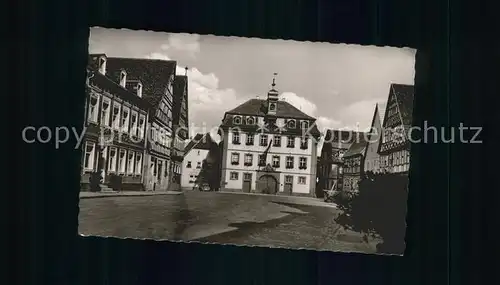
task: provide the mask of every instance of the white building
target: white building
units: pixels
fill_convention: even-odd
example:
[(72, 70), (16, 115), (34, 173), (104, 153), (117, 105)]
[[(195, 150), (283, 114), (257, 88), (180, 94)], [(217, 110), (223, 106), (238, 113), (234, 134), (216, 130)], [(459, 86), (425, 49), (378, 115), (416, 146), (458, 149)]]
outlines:
[(315, 196), (317, 160), (317, 145), (320, 134), (315, 124), (316, 119), (307, 115), (287, 102), (279, 100), (274, 80), (271, 88), (265, 100), (257, 99), (251, 99), (232, 110), (225, 113), (221, 127), (221, 135), (223, 143), (221, 170), (221, 190), (275, 194)]
[(191, 189), (193, 188), (202, 168), (204, 161), (207, 157), (211, 148), (212, 141), (209, 134), (197, 134), (187, 145), (185, 148), (185, 152), (183, 160), (181, 182), (181, 187), (184, 189)]

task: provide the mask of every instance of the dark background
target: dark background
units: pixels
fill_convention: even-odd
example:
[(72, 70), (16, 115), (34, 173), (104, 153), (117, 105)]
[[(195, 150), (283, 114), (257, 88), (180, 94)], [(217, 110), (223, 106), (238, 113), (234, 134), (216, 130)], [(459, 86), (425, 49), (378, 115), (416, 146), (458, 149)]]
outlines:
[[(3, 192), (19, 199), (2, 199), (8, 203), (9, 234), (7, 253), (12, 253), (7, 269), (9, 276), (22, 278), (18, 284), (288, 284), (434, 284), (482, 283), (476, 267), (464, 267), (465, 261), (482, 265), (477, 254), (487, 248), (487, 243), (477, 241), (477, 237), (486, 231), (480, 221), (488, 213), (486, 209), (478, 207), (480, 195), (470, 194), (487, 186), (485, 181), (477, 178), (486, 171), (480, 167), (485, 156), (477, 145), (413, 145), (408, 213), (407, 249), (404, 257), (396, 257), (275, 249), (77, 237), (80, 150), (73, 150), (74, 143), (67, 143), (57, 150), (51, 145), (36, 144), (30, 145), (21, 142), (20, 133), (23, 126), (83, 126), (84, 85), (88, 43), (88, 26), (94, 26), (192, 33), (377, 45), (406, 46), (418, 49), (416, 61), (416, 98), (414, 106), (414, 124), (421, 125), (423, 120), (434, 126), (467, 125), (477, 126), (489, 121), (479, 115), (485, 102), (470, 94), (493, 94), (485, 90), (492, 84), (480, 84), (475, 79), (485, 75), (486, 71), (479, 67), (480, 57), (486, 50), (495, 53), (497, 49), (478, 43), (476, 31), (466, 28), (472, 14), (479, 15), (478, 8), (465, 7), (463, 3), (425, 0), (331, 0), (260, 0), (150, 1), (102, 0), (97, 1), (42, 1), (31, 3), (18, 11), (23, 20), (11, 26), (14, 36), (6, 40), (18, 44), (12, 48), (12, 52), (20, 52), (20, 56), (4, 56), (12, 65), (17, 77), (14, 89), (20, 96), (4, 95), (7, 101), (18, 100), (19, 106), (12, 121), (20, 124), (20, 129), (13, 128), (17, 152), (9, 166), (11, 186)], [(466, 251), (459, 249), (466, 244), (470, 248)]]

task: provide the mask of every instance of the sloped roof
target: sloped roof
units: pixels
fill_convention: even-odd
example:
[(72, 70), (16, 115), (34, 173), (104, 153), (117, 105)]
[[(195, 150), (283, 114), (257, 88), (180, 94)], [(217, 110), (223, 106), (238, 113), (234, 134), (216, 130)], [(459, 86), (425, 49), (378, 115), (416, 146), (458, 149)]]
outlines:
[[(267, 109), (267, 100), (259, 99), (251, 99), (231, 110), (226, 112), (228, 114), (249, 115), (260, 116), (265, 116)], [(308, 119), (310, 120), (314, 118), (306, 114), (295, 107), (289, 103), (284, 101), (278, 101), (277, 104), (276, 116), (279, 117), (301, 119)]]
[(363, 133), (349, 130), (338, 130), (330, 129), (326, 131), (324, 144), (329, 144), (333, 147), (343, 149), (348, 149), (356, 139), (358, 137), (363, 135), (361, 134)]
[(93, 77), (89, 81), (99, 87), (107, 90), (118, 96), (122, 99), (137, 106), (143, 110), (146, 111), (152, 107), (150, 103), (142, 98), (137, 96), (136, 94), (128, 89), (126, 89), (110, 78), (104, 75), (97, 71), (93, 65), (89, 65), (88, 70), (93, 73)]
[[(394, 95), (402, 120), (403, 125), (408, 126), (412, 124), (413, 105), (414, 97), (414, 85), (397, 84), (393, 83), (390, 87), (388, 100), (388, 102), (392, 95)], [(387, 110), (385, 110), (383, 118), (383, 125), (385, 125), (386, 114)]]
[(127, 74), (127, 80), (139, 80), (143, 85), (143, 97), (155, 106), (159, 103), (164, 94), (169, 82), (170, 77), (175, 73), (176, 65), (176, 61), (171, 61), (152, 59), (124, 58), (111, 57), (107, 57), (106, 68), (106, 72), (110, 78), (118, 79), (120, 74), (121, 70), (125, 70)]
[(350, 147), (345, 153), (343, 157), (345, 158), (351, 156), (355, 155), (364, 154), (364, 151), (368, 143), (366, 139), (367, 134), (366, 133), (363, 133), (363, 134), (356, 137), (358, 138), (354, 141)]
[[(183, 93), (184, 95), (184, 89), (187, 88), (187, 76), (183, 75), (176, 75), (174, 82), (173, 91), (173, 110), (172, 112), (174, 120), (173, 124), (178, 124), (180, 111), (184, 98)], [(186, 93), (186, 98), (187, 96), (187, 91)]]
[(198, 133), (186, 146), (184, 151), (185, 155), (191, 150), (194, 149), (198, 149), (211, 150), (214, 146), (218, 145), (212, 140), (210, 133), (202, 134)]
[(411, 125), (412, 123), (413, 106), (414, 98), (414, 85), (392, 84), (391, 87), (391, 91), (395, 94), (400, 113), (402, 117), (403, 123), (405, 125)]

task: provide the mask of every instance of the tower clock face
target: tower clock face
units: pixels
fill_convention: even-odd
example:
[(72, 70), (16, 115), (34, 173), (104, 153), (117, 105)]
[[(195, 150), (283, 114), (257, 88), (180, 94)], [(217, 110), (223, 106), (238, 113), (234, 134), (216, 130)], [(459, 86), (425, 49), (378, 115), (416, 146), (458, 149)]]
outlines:
[(273, 111), (276, 109), (276, 104), (275, 103), (271, 103), (269, 107), (270, 110)]

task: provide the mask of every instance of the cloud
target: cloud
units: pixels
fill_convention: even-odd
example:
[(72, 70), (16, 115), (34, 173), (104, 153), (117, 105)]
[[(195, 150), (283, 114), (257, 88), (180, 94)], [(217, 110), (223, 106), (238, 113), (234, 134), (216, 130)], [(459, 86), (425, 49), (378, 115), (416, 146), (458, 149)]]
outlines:
[(314, 116), (317, 110), (317, 106), (312, 102), (307, 99), (296, 94), (292, 92), (283, 92), (279, 97), (280, 99), (285, 101), (291, 104), (303, 112), (310, 116)]
[(371, 122), (373, 118), (373, 114), (377, 103), (383, 107), (385, 103), (386, 98), (379, 98), (375, 99), (365, 100), (354, 102), (345, 107), (340, 110), (339, 115), (342, 119), (343, 128), (355, 130), (364, 131), (370, 128)]
[(193, 58), (200, 50), (200, 42), (199, 44), (200, 35), (194, 34), (187, 34), (183, 33), (181, 34), (169, 34), (168, 38), (167, 43), (161, 45), (161, 49), (165, 51), (179, 51), (184, 52), (188, 54)]
[[(188, 70), (188, 108), (190, 135), (194, 137), (198, 133), (205, 133), (210, 131), (214, 140), (220, 141), (216, 130), (222, 119), (222, 114), (229, 109), (233, 108), (245, 101), (245, 98), (238, 96), (235, 90), (230, 88), (219, 88), (219, 78), (213, 73), (203, 73), (195, 67)], [(166, 53), (156, 52), (147, 56), (147, 58), (153, 59), (172, 60)], [(176, 71), (177, 75), (185, 75), (185, 67), (178, 65)]]

